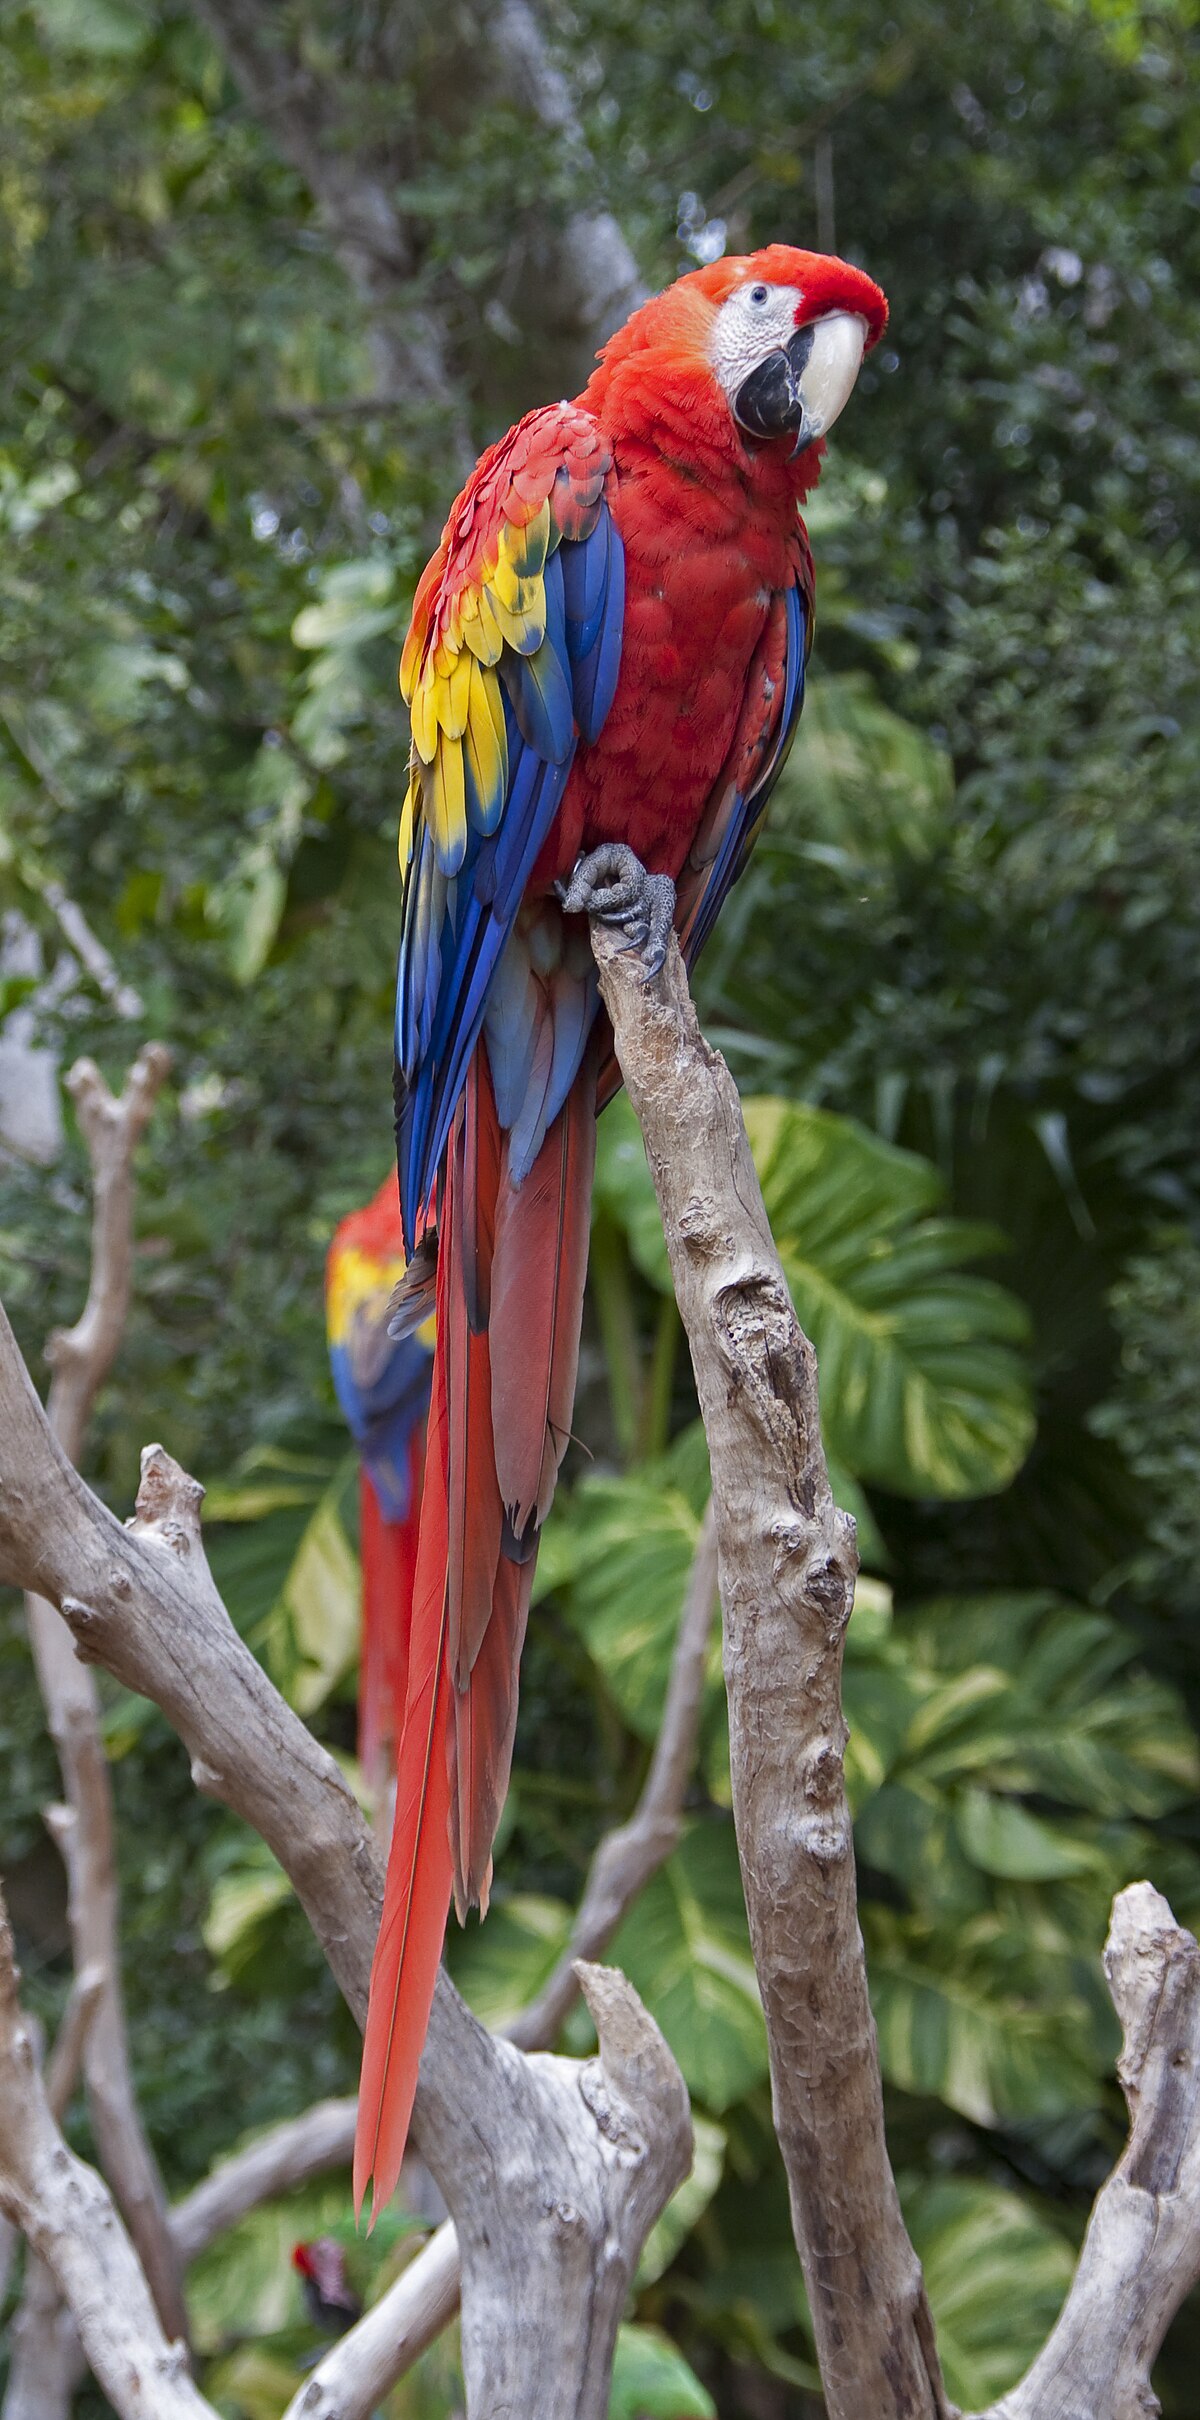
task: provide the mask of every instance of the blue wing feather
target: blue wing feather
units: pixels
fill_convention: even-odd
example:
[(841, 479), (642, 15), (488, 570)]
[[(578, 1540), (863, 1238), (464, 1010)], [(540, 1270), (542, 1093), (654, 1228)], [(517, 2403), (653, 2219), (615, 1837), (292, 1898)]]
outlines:
[[(508, 778), (503, 804), (490, 832), (483, 829), (467, 764), (468, 832), (462, 864), (451, 877), (439, 870), (428, 830), (420, 828), (406, 889), (396, 1002), (396, 1058), (402, 1074), (397, 1126), (402, 1211), (409, 1250), (431, 1190), (520, 903), (561, 803), (580, 736), (595, 739), (611, 706), (620, 666), (624, 611), (624, 557), (620, 539), (604, 499), (587, 536), (561, 539), (545, 562), (546, 634), (534, 652), (524, 656), (506, 645), (499, 662), (508, 750)], [(567, 1007), (533, 1105), (518, 1096), (518, 1078), (534, 1080), (521, 1019), (514, 1021), (509, 1066), (492, 1068), (497, 1089), (528, 1143), (562, 1104), (584, 1048), (597, 1002), (594, 983)], [(504, 1056), (504, 1017), (492, 1015), (488, 1028), (492, 1059)]]

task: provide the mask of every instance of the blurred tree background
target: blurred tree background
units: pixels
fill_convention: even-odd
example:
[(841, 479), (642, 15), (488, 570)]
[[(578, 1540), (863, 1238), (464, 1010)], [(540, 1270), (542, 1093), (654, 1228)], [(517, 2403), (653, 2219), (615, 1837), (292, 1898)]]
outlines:
[[(83, 1154), (48, 1081), (36, 1132), (12, 1102), (86, 1046), (118, 1077), (143, 1034), (171, 1043), (176, 1075), (143, 1151), (136, 1309), (95, 1433), (90, 1475), (127, 1510), (142, 1442), (157, 1435), (208, 1484), (212, 1558), (238, 1624), (331, 1746), (353, 1743), (355, 1551), (352, 1475), (325, 1368), (320, 1281), (331, 1228), (385, 1171), (404, 725), (393, 674), (412, 586), (469, 455), (529, 404), (582, 383), (593, 322), (639, 268), (647, 283), (774, 236), (843, 250), (887, 286), (893, 326), (864, 371), (810, 519), (820, 578), (811, 701), (769, 828), (701, 972), (701, 1013), (737, 1071), (798, 1308), (820, 1347), (829, 1442), (865, 1548), (846, 1678), (864, 1910), (895, 2154), (955, 2398), (983, 2402), (1021, 2369), (1058, 2305), (1090, 2197), (1124, 2133), (1099, 1956), (1112, 1891), (1143, 1872), (1199, 1918), (1200, 947), (1197, 321), (1200, 127), (1192, 0), (706, 0), (551, 0), (541, 24), (508, 8), (506, 65), (474, 0), (425, 13), (406, 0), (5, 0), (0, 12), (0, 1120), (0, 1288), (35, 1370), (47, 1328), (81, 1303), (89, 1237)], [(705, 1492), (704, 1451), (636, 1131), (621, 1103), (605, 1119), (576, 1451), (543, 1560), (493, 1918), (450, 1944), (460, 1982), (489, 2017), (528, 1997), (556, 1954), (594, 1842), (637, 1794)], [(776, 2151), (731, 1828), (717, 1669), (685, 1837), (614, 1946), (680, 2056), (698, 2114), (698, 2168), (649, 2247), (613, 2412), (808, 2420), (820, 2409)], [(158, 1714), (110, 1689), (132, 2039), (145, 2116), (172, 2191), (251, 2130), (355, 2079), (354, 2032), (276, 1868), (226, 1813), (201, 1802)], [(341, 2181), (250, 2220), (192, 2279), (209, 2389), (234, 2420), (271, 2420), (308, 2345), (285, 2254), (296, 2233), (349, 2229)], [(61, 1883), (40, 1815), (58, 1788), (15, 1603), (0, 1609), (0, 1855), (32, 1998), (53, 2023), (67, 1984)], [(455, 2409), (452, 2348), (439, 2348), (394, 2398), (407, 2420)], [(1195, 2408), (1186, 2313), (1160, 2366), (1165, 2411)], [(77, 906), (120, 976), (76, 944)], [(353, 2252), (367, 2285), (395, 2244)]]

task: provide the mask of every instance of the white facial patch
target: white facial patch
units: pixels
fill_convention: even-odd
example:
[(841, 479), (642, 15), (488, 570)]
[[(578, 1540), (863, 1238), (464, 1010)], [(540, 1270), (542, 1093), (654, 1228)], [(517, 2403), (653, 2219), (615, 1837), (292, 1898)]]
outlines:
[(795, 287), (752, 281), (737, 288), (718, 309), (710, 343), (710, 359), (716, 376), (731, 404), (746, 378), (773, 351), (784, 347), (794, 332), (797, 308), (801, 299)]

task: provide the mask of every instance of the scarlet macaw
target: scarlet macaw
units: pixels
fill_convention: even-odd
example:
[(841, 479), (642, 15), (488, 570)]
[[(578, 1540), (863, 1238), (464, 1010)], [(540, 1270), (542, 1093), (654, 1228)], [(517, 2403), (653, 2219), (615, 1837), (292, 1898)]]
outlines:
[(369, 1204), (342, 1219), (332, 1239), (326, 1263), (326, 1319), (332, 1371), (337, 1397), (360, 1454), (360, 1551), (362, 1575), (362, 1640), (360, 1653), (358, 1755), (373, 1798), (380, 1803), (394, 1771), (406, 1697), (408, 1649), (432, 1363), (432, 1333), (395, 1338), (387, 1334), (392, 1300), (406, 1267), (397, 1180), (393, 1169)]
[(332, 2336), (342, 2336), (362, 2315), (362, 2305), (349, 2280), (344, 2249), (336, 2238), (326, 2236), (294, 2244), (291, 2255), (292, 2265), (300, 2277), (307, 2316), (315, 2327)]
[(817, 480), (824, 440), (888, 314), (881, 289), (846, 262), (778, 245), (693, 272), (638, 310), (605, 347), (581, 397), (534, 411), (481, 457), (418, 586), (399, 673), (412, 731), (411, 775), (398, 843), (404, 886), (396, 1019), (397, 1131), (412, 1320), (437, 1302), (437, 1345), (396, 1814), (366, 2032), (355, 2162), (356, 2203), (372, 2176), (376, 2212), (398, 2176), (449, 1901), (487, 1905), (492, 1841), (509, 1778), (521, 1652), (538, 1538), (568, 1438), (578, 1358), (597, 1110), (618, 1083), (600, 1012), (586, 914), (608, 915), (660, 965), (672, 925), (692, 965), (753, 844), (799, 712), (812, 617), (813, 569), (799, 504)]

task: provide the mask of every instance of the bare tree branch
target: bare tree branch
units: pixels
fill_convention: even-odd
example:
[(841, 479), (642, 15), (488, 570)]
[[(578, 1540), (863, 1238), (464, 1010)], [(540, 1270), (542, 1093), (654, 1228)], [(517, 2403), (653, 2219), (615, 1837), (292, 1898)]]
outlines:
[(8, 1915), (0, 1898), (0, 2204), (53, 2276), (70, 2309), (94, 2374), (123, 2420), (216, 2420), (188, 2375), (186, 2348), (165, 2339), (139, 2261), (99, 2175), (69, 2151), (51, 2113), (40, 2074), (32, 2030), (22, 2018)]
[[(525, 2051), (550, 2047), (580, 1992), (580, 1959), (597, 1957), (646, 1882), (677, 1844), (683, 1800), (693, 1760), (716, 1593), (715, 1528), (710, 1505), (705, 1515), (691, 1570), (665, 1698), (662, 1723), (641, 1797), (631, 1819), (599, 1843), (566, 1953), (537, 1999), (507, 2028), (507, 2038)], [(252, 2207), (351, 2158), (356, 2103), (328, 2101), (281, 2125), (221, 2163), (170, 2215), (177, 2253), (186, 2264)], [(309, 2382), (323, 2394), (362, 2393), (367, 2411), (383, 2397), (450, 2321), (458, 2308), (460, 2276), (455, 2228), (450, 2221), (439, 2228), (360, 2326), (365, 2331), (360, 2347), (354, 2330)], [(296, 2401), (295, 2412), (316, 2415), (326, 2408), (318, 2401)]]
[[(101, 1977), (83, 2043), (83, 2067), (91, 2122), (102, 2166), (139, 2250), (163, 2322), (171, 2336), (186, 2336), (186, 2308), (168, 2226), (166, 2196), (140, 2120), (132, 2084), (120, 1986), (119, 1920), (112, 1797), (94, 1677), (79, 1661), (55, 1606), (34, 1589), (26, 1597), (28, 1628), (49, 1728), (60, 1758), (66, 1803), (47, 1817), (67, 1870), (69, 1918), (76, 1975)], [(76, 1324), (51, 1336), (45, 1350), (53, 1371), (46, 1417), (59, 1445), (75, 1464), (80, 1459), (94, 1401), (115, 1360), (128, 1315), (133, 1255), (134, 1156), (171, 1063), (166, 1047), (152, 1041), (140, 1051), (121, 1094), (114, 1098), (92, 1060), (80, 1059), (67, 1078), (91, 1161), (93, 1184), (92, 1259), (87, 1302)], [(24, 2332), (31, 2346), (50, 2345), (50, 2332), (40, 2323)]]
[(44, 2078), (47, 2103), (56, 2123), (62, 2122), (80, 2074), (87, 2035), (106, 1986), (105, 1971), (98, 1966), (88, 1966), (74, 1977), (52, 2049), (46, 2062)]
[(43, 895), (54, 913), (64, 937), (102, 994), (121, 1018), (130, 1020), (142, 1016), (143, 1004), (138, 992), (124, 980), (109, 953), (92, 930), (79, 906), (56, 880), (46, 882)]
[(53, 1373), (47, 1410), (52, 1429), (70, 1460), (79, 1463), (94, 1400), (113, 1364), (127, 1321), (131, 1287), (133, 1245), (134, 1155), (171, 1065), (170, 1051), (152, 1041), (140, 1050), (120, 1095), (114, 1098), (93, 1060), (79, 1059), (66, 1078), (89, 1154), (93, 1186), (91, 1278), (85, 1308), (73, 1327), (52, 1333), (45, 1354)]
[[(543, 2344), (536, 2405), (518, 2400), (516, 2364), (498, 2367), (486, 2412), (537, 2410), (538, 2419), (603, 2420), (608, 2408), (612, 2349), (632, 2275), (630, 2250), (644, 2241), (663, 2180), (645, 2154), (656, 2138), (663, 2143), (675, 2185), (683, 2180), (691, 2161), (691, 2127), (686, 2092), (673, 2056), (627, 1980), (617, 1970), (581, 1963), (578, 1980), (596, 2025), (600, 2055), (574, 2071), (579, 2098), (559, 2100), (551, 2119), (554, 2134), (579, 2135), (573, 2195), (566, 2204), (543, 2198), (542, 2221), (575, 2246), (571, 2268), (581, 2277), (590, 2263), (591, 2281), (582, 2306), (584, 2334), (565, 2361), (555, 2322), (540, 2300), (538, 2229), (532, 2229), (510, 2283), (516, 2302), (510, 2331)], [(367, 2420), (381, 2396), (454, 2315), (457, 2264), (451, 2229), (444, 2226), (391, 2290), (335, 2347), (290, 2404), (284, 2420)], [(586, 2143), (593, 2123), (605, 2152), (599, 2172)], [(538, 2058), (532, 2065), (543, 2077), (564, 2069), (564, 2062)], [(520, 2145), (504, 2138), (494, 2147), (504, 2165)]]
[(218, 2164), (205, 2179), (170, 2210), (170, 2228), (178, 2259), (185, 2267), (254, 2208), (332, 2169), (351, 2165), (357, 2104), (353, 2097), (327, 2099), (271, 2129)]
[(648, 982), (640, 956), (595, 922), (592, 940), (622, 1072), (645, 1139), (708, 1438), (719, 1551), (734, 1808), (751, 1936), (768, 2031), (774, 2108), (830, 2420), (944, 2420), (948, 2412), (919, 2265), (905, 2231), (886, 2148), (878, 2055), (858, 1922), (851, 1820), (844, 1790), (840, 1662), (857, 1564), (853, 1524), (834, 1507), (821, 1444), (815, 1355), (799, 1327), (768, 1224), (735, 1088), (722, 1060), (701, 1037), (675, 942), (660, 976)]
[(1170, 2322), (1187, 2292), (1200, 2280), (1200, 1951), (1191, 1935), (1178, 1926), (1166, 1901), (1145, 1882), (1126, 1888), (1115, 1900), (1104, 1966), (1125, 2039), (1118, 2070), (1132, 2120), (1129, 2141), (1117, 2168), (1098, 2194), (1067, 2302), (1043, 2351), (1021, 2383), (983, 2416), (983, 2420), (1147, 2420), (1160, 2409), (1150, 2385), (1152, 2367)]
[[(621, 2011), (595, 2083), (592, 2064), (525, 2056), (479, 2026), (441, 1973), (422, 2062), (413, 2135), (456, 2218), (463, 2268), (463, 2355), (471, 2416), (537, 2408), (540, 2420), (601, 2420), (616, 2328), (645, 2232), (686, 2170), (690, 2143), (683, 2086), (666, 2091), (667, 2051), (633, 1997)], [(61, 1609), (81, 1653), (157, 1703), (185, 1741), (197, 1785), (251, 1821), (289, 1874), (352, 2010), (362, 2020), (382, 1888), (372, 1837), (335, 1763), (285, 1704), (234, 1631), (209, 1574), (199, 1534), (200, 1488), (157, 1447), (146, 1448), (135, 1521), (123, 1529), (78, 1477), (51, 1433), (5, 1318), (0, 1313), (0, 1577), (44, 1591)], [(655, 2106), (641, 2107), (635, 2076), (659, 2062)], [(618, 2071), (633, 2119), (622, 2119), (609, 2075)]]
[[(693, 1761), (716, 1594), (716, 1528), (709, 1505), (701, 1528), (674, 1650), (660, 1730), (641, 1797), (630, 1822), (600, 1840), (567, 1949), (539, 1996), (506, 2030), (506, 2038), (525, 2051), (546, 2049), (556, 2038), (581, 1989), (582, 1960), (598, 1956), (647, 1881), (671, 1853), (679, 1838), (682, 1804)], [(352, 2391), (368, 2412), (454, 2317), (460, 2295), (456, 2232), (449, 2222), (440, 2227), (359, 2326), (365, 2332), (360, 2356), (354, 2329), (312, 2378), (326, 2394)], [(295, 2401), (294, 2420), (344, 2419), (342, 2404)]]
[(3, 2406), (3, 2420), (69, 2420), (74, 2394), (87, 2370), (72, 2312), (64, 2300), (52, 2270), (28, 2244), (20, 2304), (10, 2324), (11, 2359)]
[[(79, 2076), (84, 2040), (103, 1986), (103, 1976), (95, 1967), (74, 1978), (55, 2042), (45, 2069), (45, 2087), (48, 2106), (57, 2123), (62, 2120)], [(4, 2301), (16, 2242), (16, 2230), (5, 2220), (0, 2218), (0, 2303)], [(30, 2022), (36, 2045), (36, 2027)]]

